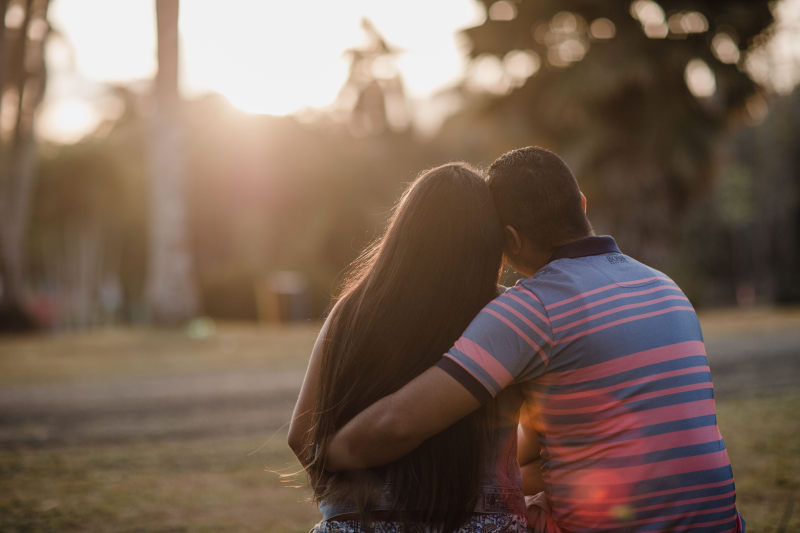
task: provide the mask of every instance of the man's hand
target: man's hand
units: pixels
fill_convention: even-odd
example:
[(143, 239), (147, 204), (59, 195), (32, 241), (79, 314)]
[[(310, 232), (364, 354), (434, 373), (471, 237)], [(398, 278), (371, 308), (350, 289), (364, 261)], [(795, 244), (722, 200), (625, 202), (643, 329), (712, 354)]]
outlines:
[(443, 370), (437, 367), (432, 367), (394, 393), (383, 398), (360, 413), (346, 424), (331, 440), (326, 457), (326, 470), (333, 471), (360, 469), (386, 464), (399, 458), (413, 450), (428, 438), (440, 432), (479, 407), (480, 403), (468, 390)]

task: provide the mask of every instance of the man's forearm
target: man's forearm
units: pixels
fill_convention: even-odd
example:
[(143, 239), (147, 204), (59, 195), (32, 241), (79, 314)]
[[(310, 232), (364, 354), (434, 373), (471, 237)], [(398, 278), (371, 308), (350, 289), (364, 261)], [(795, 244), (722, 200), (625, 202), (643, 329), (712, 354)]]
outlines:
[(440, 432), (479, 407), (481, 403), (458, 382), (438, 367), (432, 367), (420, 375), (396, 392), (383, 398), (360, 413), (346, 424), (331, 440), (326, 459), (326, 468), (331, 471), (358, 469), (386, 464), (401, 457), (413, 450), (428, 438)]
[(389, 396), (380, 400), (348, 422), (332, 439), (328, 448), (326, 470), (335, 471), (359, 469), (386, 464), (399, 458), (414, 450), (425, 438), (404, 430), (401, 421), (392, 415), (396, 412), (396, 407), (392, 405), (393, 397)]

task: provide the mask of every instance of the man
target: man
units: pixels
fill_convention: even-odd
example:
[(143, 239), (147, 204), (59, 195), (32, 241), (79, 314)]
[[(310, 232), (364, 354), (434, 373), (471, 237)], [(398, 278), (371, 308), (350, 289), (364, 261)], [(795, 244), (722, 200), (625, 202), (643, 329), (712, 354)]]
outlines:
[(520, 426), (519, 455), (528, 491), (545, 488), (529, 508), (529, 518), (542, 527), (558, 531), (744, 531), (744, 523), (735, 507), (735, 491), (731, 467), (717, 424), (708, 364), (696, 313), (680, 289), (665, 275), (622, 254), (611, 237), (595, 237), (585, 213), (586, 200), (565, 162), (546, 149), (527, 147), (503, 155), (489, 168), (489, 183), (506, 232), (505, 259), (526, 278), (485, 307), (442, 360), (401, 389), (379, 401), (351, 420), (333, 439), (327, 461), (332, 471), (380, 465), (398, 458), (515, 382), (524, 387), (526, 423)]

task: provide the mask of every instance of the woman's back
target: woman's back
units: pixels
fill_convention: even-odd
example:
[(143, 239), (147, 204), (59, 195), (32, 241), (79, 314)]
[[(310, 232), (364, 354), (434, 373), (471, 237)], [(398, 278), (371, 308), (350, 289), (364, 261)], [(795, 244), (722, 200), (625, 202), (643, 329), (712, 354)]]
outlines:
[(316, 395), (308, 433), (304, 441), (305, 458), (315, 494), (328, 518), (336, 512), (366, 517), (372, 512), (399, 512), (405, 521), (453, 530), (476, 510), (509, 500), (501, 495), (486, 496), (487, 487), (513, 491), (512, 459), (515, 467), (513, 400), (490, 404), (423, 443), (419, 448), (399, 461), (378, 469), (332, 474), (325, 471), (323, 459), (328, 439), (353, 416), (377, 400), (393, 392), (436, 362), (482, 307), (496, 295), (496, 280), (500, 265), (502, 233), (488, 189), (482, 178), (461, 164), (441, 166), (422, 175), (404, 195), (383, 238), (365, 254), (355, 268), (321, 336)]
[[(522, 483), (520, 470), (516, 457), (518, 412), (522, 399), (515, 387), (501, 393), (495, 400), (495, 407), (486, 438), (486, 445), (483, 451), (479, 480), (480, 487), (474, 507), (470, 510), (474, 513), (524, 515), (525, 505), (521, 487)], [(320, 506), (324, 521), (338, 517), (359, 515), (360, 511), (356, 494), (365, 492), (365, 487), (369, 486), (367, 497), (370, 503), (369, 507), (381, 516), (404, 515), (407, 509), (398, 508), (396, 499), (391, 481), (379, 470), (354, 476), (344, 483), (351, 484), (350, 491), (337, 491), (336, 499), (321, 500)]]

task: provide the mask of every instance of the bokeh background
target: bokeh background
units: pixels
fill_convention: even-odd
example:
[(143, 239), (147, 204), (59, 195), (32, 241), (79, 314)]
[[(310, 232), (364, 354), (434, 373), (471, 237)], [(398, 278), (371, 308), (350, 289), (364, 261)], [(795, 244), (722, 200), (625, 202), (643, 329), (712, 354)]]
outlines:
[(800, 310), (800, 0), (578, 0), (316, 1), (262, 0), (0, 0), (0, 371), (0, 531), (303, 531), (317, 520), (297, 465), (284, 443), (287, 422), (313, 339), (345, 268), (381, 231), (403, 188), (423, 169), (457, 159), (484, 167), (505, 151), (530, 144), (548, 147), (565, 157), (589, 199), (589, 214), (598, 234), (613, 234), (624, 251), (670, 274), (698, 308), (707, 338), (722, 425), (738, 481), (740, 506), (755, 532), (800, 529)]

